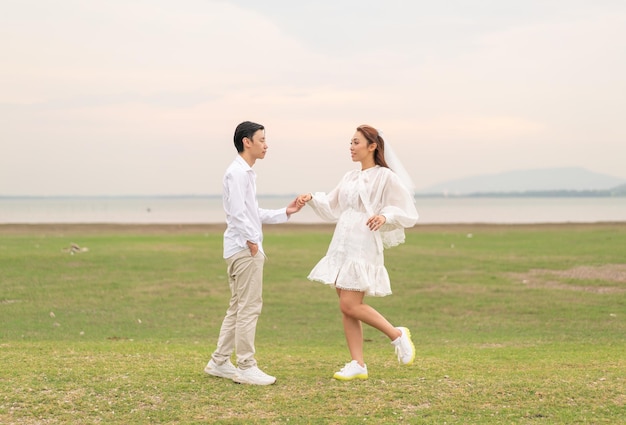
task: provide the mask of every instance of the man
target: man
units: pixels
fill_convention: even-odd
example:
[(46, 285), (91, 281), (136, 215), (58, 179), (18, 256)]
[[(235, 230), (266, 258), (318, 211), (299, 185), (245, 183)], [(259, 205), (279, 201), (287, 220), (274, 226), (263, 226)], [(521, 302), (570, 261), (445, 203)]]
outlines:
[[(256, 175), (252, 168), (256, 161), (265, 157), (268, 148), (265, 138), (265, 130), (262, 125), (247, 121), (237, 125), (234, 136), (234, 142), (238, 155), (228, 168), (223, 179), (223, 199), (227, 228), (224, 234), (224, 257), (226, 261), (231, 293), (230, 303), (221, 327), (216, 350), (205, 368), (205, 372), (214, 376), (231, 379), (235, 382), (243, 384), (268, 385), (275, 383), (276, 378), (265, 373), (258, 368), (255, 358), (255, 337), (257, 321), (262, 309), (262, 286), (265, 255), (262, 244), (263, 240), (262, 223), (285, 223), (292, 213), (298, 212), (301, 208), (296, 205), (295, 199), (285, 208), (270, 210), (259, 208), (256, 196)], [(230, 359), (234, 350), (236, 355), (237, 367), (232, 364)]]

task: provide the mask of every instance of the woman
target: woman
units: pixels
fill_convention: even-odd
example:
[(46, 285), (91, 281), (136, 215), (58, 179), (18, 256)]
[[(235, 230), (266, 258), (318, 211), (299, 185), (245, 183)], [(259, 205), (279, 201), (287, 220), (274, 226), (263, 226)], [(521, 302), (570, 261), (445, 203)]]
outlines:
[(363, 340), (362, 323), (366, 323), (384, 333), (391, 341), (401, 364), (412, 364), (415, 357), (415, 349), (408, 329), (404, 327), (395, 327), (375, 309), (363, 302), (366, 294), (372, 296), (385, 296), (391, 294), (389, 277), (384, 264), (383, 249), (404, 243), (404, 228), (413, 227), (418, 218), (412, 193), (389, 167), (385, 159), (385, 143), (376, 128), (366, 125), (358, 126), (350, 144), (351, 160), (361, 163), (361, 169), (348, 172), (333, 191), (327, 194), (321, 193), (299, 195), (296, 205), (301, 206), (308, 202), (319, 216), (328, 221), (336, 221), (337, 225), (327, 253), (313, 269), (307, 278), (334, 286), (339, 297), (345, 335), (352, 360), (333, 375), (338, 380), (367, 379), (368, 374), (363, 355)]

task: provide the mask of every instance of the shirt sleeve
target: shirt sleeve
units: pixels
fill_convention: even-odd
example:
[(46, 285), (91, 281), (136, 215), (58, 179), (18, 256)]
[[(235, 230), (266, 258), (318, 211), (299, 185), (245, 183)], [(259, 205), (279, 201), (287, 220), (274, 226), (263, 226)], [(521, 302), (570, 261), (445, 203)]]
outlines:
[(258, 208), (260, 218), (262, 223), (267, 224), (275, 224), (284, 223), (288, 221), (288, 217), (286, 211), (286, 207), (279, 209), (272, 209), (274, 210)]

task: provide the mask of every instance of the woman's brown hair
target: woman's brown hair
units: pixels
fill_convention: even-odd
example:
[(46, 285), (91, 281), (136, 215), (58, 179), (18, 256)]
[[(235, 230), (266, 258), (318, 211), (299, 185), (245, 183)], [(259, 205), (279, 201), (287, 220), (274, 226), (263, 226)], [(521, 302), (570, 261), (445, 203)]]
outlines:
[(376, 143), (377, 147), (374, 153), (375, 164), (384, 167), (389, 168), (385, 160), (384, 151), (384, 140), (376, 129), (368, 125), (360, 125), (356, 130), (360, 132), (366, 139), (368, 143), (368, 145), (372, 143)]

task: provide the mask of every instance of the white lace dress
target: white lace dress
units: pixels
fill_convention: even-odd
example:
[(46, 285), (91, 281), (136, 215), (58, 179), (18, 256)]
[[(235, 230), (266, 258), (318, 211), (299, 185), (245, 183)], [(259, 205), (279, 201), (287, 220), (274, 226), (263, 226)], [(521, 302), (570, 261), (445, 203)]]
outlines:
[[(363, 171), (357, 170), (349, 172), (343, 177), (338, 186), (329, 193), (318, 192), (313, 194), (312, 200), (308, 203), (323, 220), (337, 222), (328, 251), (309, 274), (308, 279), (334, 286), (341, 289), (359, 291), (371, 296), (385, 296), (391, 294), (390, 280), (384, 264), (383, 249), (405, 242), (404, 229), (415, 225), (418, 219), (413, 196), (401, 183), (399, 178), (388, 168), (376, 166)], [(380, 214), (386, 216), (386, 223), (377, 231), (371, 231), (366, 224), (369, 217)]]

